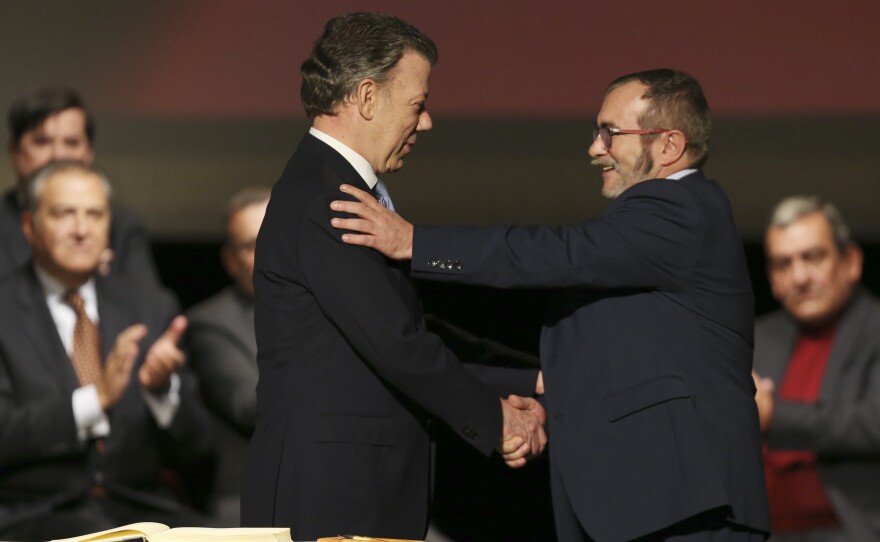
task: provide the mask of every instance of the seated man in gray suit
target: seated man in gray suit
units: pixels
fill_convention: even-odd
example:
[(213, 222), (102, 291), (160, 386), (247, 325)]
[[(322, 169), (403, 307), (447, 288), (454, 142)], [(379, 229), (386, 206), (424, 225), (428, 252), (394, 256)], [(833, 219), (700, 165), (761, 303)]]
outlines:
[(224, 524), (234, 526), (239, 524), (240, 493), (243, 464), (249, 439), (254, 427), (258, 373), (256, 360), (257, 348), (254, 330), (253, 275), (255, 243), (271, 192), (264, 188), (247, 188), (234, 195), (229, 204), (225, 221), (226, 240), (221, 251), (223, 265), (234, 282), (220, 292), (190, 309), (187, 314), (190, 324), (186, 338), (192, 366), (198, 378), (204, 399), (217, 418), (216, 468), (211, 502), (207, 503), (214, 517)]
[(143, 288), (121, 276), (103, 276), (97, 271), (108, 242), (110, 223), (110, 186), (104, 174), (79, 162), (54, 162), (36, 173), (28, 184), (28, 206), (22, 217), (23, 231), (33, 253), (32, 261), (0, 278), (0, 407), (0, 540), (45, 540), (101, 530), (136, 521), (157, 521), (171, 525), (200, 524), (199, 516), (179, 504), (159, 481), (162, 465), (185, 465), (208, 449), (208, 417), (198, 399), (194, 380), (184, 370), (185, 355), (176, 345), (187, 324), (169, 293), (155, 288)]
[(880, 541), (880, 388), (880, 302), (860, 285), (863, 253), (851, 238), (849, 230), (837, 208), (817, 197), (789, 197), (776, 206), (764, 239), (768, 272), (773, 294), (784, 308), (756, 321), (754, 364), (758, 404), (765, 447), (765, 462), (772, 517), (773, 539), (787, 542)]

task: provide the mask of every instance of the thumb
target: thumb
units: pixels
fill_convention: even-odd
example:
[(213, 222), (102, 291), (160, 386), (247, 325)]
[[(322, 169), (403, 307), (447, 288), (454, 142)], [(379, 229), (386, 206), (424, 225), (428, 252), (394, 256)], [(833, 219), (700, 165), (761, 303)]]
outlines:
[(520, 396), (512, 394), (508, 396), (507, 400), (510, 405), (511, 406), (518, 409), (524, 409), (526, 406), (526, 402), (524, 398)]
[(165, 340), (169, 341), (173, 344), (177, 344), (179, 342), (188, 326), (188, 321), (186, 317), (182, 315), (177, 315), (171, 322), (168, 327), (159, 340)]
[(120, 335), (121, 340), (128, 343), (134, 343), (136, 346), (147, 334), (147, 327), (142, 324), (134, 324), (125, 329)]

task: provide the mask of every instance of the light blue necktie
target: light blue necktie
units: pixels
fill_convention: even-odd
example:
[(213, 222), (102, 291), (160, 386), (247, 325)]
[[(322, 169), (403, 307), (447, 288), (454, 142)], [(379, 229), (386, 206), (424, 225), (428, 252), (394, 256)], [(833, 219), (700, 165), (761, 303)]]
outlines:
[(376, 184), (374, 188), (377, 195), (377, 199), (383, 206), (392, 211), (395, 211), (395, 209), (389, 193), (386, 186), (382, 180), (378, 179)]

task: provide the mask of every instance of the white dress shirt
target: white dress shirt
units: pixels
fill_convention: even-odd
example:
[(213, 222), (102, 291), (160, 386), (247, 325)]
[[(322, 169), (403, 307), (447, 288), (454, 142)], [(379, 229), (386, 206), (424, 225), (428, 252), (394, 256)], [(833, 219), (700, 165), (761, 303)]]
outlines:
[(372, 191), (378, 181), (378, 177), (367, 159), (362, 156), (343, 143), (323, 132), (311, 126), (309, 133), (331, 147), (342, 155), (360, 175)]
[[(64, 299), (67, 289), (57, 280), (39, 266), (35, 265), (35, 272), (45, 295), (46, 302), (65, 350), (70, 357), (73, 350), (76, 315), (75, 311)], [(73, 413), (79, 439), (84, 442), (90, 438), (107, 437), (111, 431), (109, 419), (101, 408), (96, 386), (88, 385), (75, 389), (72, 396)], [(170, 425), (180, 403), (180, 382), (177, 374), (172, 374), (168, 393), (157, 394), (141, 389), (142, 394), (158, 425), (164, 428)], [(99, 313), (94, 279), (91, 278), (77, 290), (84, 302), (84, 310), (95, 325), (99, 325)]]

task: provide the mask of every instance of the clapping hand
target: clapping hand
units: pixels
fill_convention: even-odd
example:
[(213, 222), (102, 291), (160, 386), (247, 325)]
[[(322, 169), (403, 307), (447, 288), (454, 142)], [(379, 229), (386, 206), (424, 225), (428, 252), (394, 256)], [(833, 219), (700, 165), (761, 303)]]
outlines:
[(156, 340), (146, 354), (145, 360), (139, 371), (139, 381), (144, 388), (156, 392), (161, 390), (168, 385), (171, 374), (184, 364), (186, 357), (178, 344), (188, 324), (186, 317), (178, 315), (171, 323), (162, 336)]

